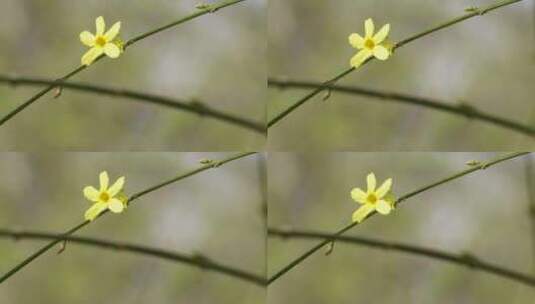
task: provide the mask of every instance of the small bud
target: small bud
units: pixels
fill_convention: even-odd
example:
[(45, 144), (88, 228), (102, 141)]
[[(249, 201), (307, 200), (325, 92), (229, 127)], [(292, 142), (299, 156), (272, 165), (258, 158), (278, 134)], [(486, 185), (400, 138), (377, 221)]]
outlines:
[(54, 93), (54, 98), (57, 98), (61, 96), (63, 90), (61, 86), (59, 86), (55, 88)]
[(329, 242), (326, 246), (325, 256), (328, 256), (333, 252), (334, 248), (334, 241), (330, 241), (332, 242)]
[(205, 165), (212, 164), (213, 162), (213, 160), (204, 158), (202, 159), (201, 160), (200, 158), (199, 163)]
[(325, 94), (322, 98), (323, 101), (327, 101), (331, 96), (332, 91), (331, 88), (327, 88)]
[(478, 166), (482, 163), (480, 161), (472, 160), (468, 161), (465, 164), (468, 166)]

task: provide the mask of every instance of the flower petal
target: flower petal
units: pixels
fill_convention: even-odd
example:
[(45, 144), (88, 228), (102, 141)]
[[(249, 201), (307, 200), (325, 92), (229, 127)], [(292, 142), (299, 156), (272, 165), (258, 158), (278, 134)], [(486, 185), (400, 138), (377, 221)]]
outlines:
[(103, 17), (101, 16), (95, 19), (97, 20), (95, 21), (96, 25), (96, 36), (99, 36), (104, 34), (105, 28), (105, 22)]
[(366, 204), (362, 206), (353, 213), (352, 218), (353, 222), (358, 222), (359, 224), (363, 220), (371, 213), (375, 210), (375, 206), (371, 204)]
[(373, 172), (367, 175), (367, 193), (371, 193), (375, 191), (376, 185), (376, 178)]
[(83, 192), (86, 199), (91, 200), (89, 201), (97, 202), (99, 199), (100, 192), (98, 190), (91, 186), (88, 186), (83, 189)]
[(116, 22), (104, 35), (108, 42), (109, 41), (113, 41), (118, 34), (120, 30), (121, 26), (121, 22)]
[(95, 36), (89, 32), (88, 31), (84, 31), (80, 33), (80, 41), (85, 45), (91, 47), (93, 47), (95, 43)]
[(392, 209), (392, 208), (391, 204), (384, 200), (379, 200), (376, 204), (376, 208), (377, 212), (381, 213), (381, 214), (385, 215), (389, 214)]
[(112, 197), (116, 196), (123, 188), (125, 180), (125, 178), (124, 176), (117, 179), (117, 180), (108, 190), (109, 195)]
[(102, 56), (103, 51), (101, 48), (93, 47), (82, 56), (81, 60), (81, 64), (87, 66), (94, 62), (94, 60), (98, 58), (101, 54)]
[(114, 213), (120, 213), (124, 210), (124, 206), (123, 202), (118, 199), (114, 198), (110, 200), (110, 201), (108, 204), (108, 208)]
[(93, 221), (96, 217), (107, 209), (107, 204), (103, 203), (95, 203), (86, 211), (84, 216), (86, 220)]
[(367, 195), (364, 191), (359, 188), (355, 188), (351, 190), (351, 195), (352, 199), (359, 203), (364, 204), (366, 203), (366, 199)]
[(373, 53), (367, 49), (361, 49), (363, 50), (359, 51), (356, 55), (352, 57), (350, 61), (350, 65), (355, 68), (357, 68), (361, 66), (363, 62), (364, 62), (373, 55)]
[(368, 18), (365, 22), (365, 36), (366, 38), (370, 38), (373, 37), (374, 29), (374, 24), (372, 19), (370, 18)]
[(390, 29), (390, 24), (386, 24), (373, 36), (373, 40), (376, 45), (379, 44), (381, 44), (387, 37), (389, 33)]
[(99, 174), (100, 190), (100, 191), (104, 191), (108, 189), (109, 181), (109, 177), (107, 171), (103, 171)]
[(104, 47), (104, 53), (111, 58), (117, 58), (119, 57), (121, 52), (118, 46), (113, 43), (107, 43)]
[(348, 38), (351, 46), (358, 49), (362, 49), (364, 46), (364, 38), (360, 36), (360, 35), (356, 33), (352, 33)]
[(377, 45), (373, 50), (373, 54), (377, 59), (381, 60), (385, 60), (389, 58), (390, 53), (387, 48), (381, 45)]
[(378, 199), (380, 199), (384, 197), (391, 189), (392, 183), (392, 178), (388, 178), (375, 192), (375, 193)]

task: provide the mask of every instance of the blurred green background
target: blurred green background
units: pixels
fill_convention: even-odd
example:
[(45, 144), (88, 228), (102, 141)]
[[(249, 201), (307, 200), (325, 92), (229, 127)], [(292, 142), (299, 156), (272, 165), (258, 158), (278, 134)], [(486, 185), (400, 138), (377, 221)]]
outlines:
[[(187, 100), (196, 99), (211, 107), (259, 122), (265, 122), (265, 88), (266, 0), (248, 0), (213, 14), (209, 14), (146, 39), (129, 48), (118, 60), (105, 60), (76, 76), (72, 80), (135, 90)], [(225, 151), (258, 149), (264, 145), (264, 135), (208, 118), (163, 107), (127, 100), (64, 90), (60, 99), (54, 99), (50, 93), (0, 128), (0, 150), (50, 150), (114, 151), (135, 150)], [(116, 21), (122, 21), (121, 37), (126, 40), (195, 12), (196, 0), (132, 0), (127, 2), (120, 0), (56, 1), (4, 0), (0, 2), (0, 74), (57, 78), (79, 66), (81, 56), (88, 49), (79, 42), (79, 34), (84, 30), (95, 31), (95, 18), (103, 15), (109, 27)], [(39, 88), (19, 86), (15, 88), (0, 84), (0, 115), (4, 115), (37, 92)], [(214, 4), (219, 1), (203, 1)]]
[[(534, 1), (523, 1), (463, 22), (415, 41), (401, 48), (386, 62), (372, 62), (342, 80), (340, 84), (360, 86), (436, 98), (453, 104), (462, 101), (481, 110), (533, 126), (535, 122), (535, 110), (533, 81), (535, 77)], [(334, 93), (325, 103), (321, 99), (322, 93), (269, 129), (269, 146), (271, 150), (356, 150), (363, 151), (391, 150), (490, 151), (535, 148), (535, 142), (526, 136), (485, 123), (415, 106), (394, 103), (363, 97)], [(496, 0), (433, 1), (341, 0), (271, 0), (268, 11), (268, 75), (294, 79), (324, 81), (349, 68), (349, 59), (357, 52), (348, 43), (348, 34), (355, 32), (362, 33), (364, 20), (371, 16), (378, 27), (386, 23), (391, 23), (391, 40), (398, 41), (463, 14), (466, 7), (492, 5)], [(269, 117), (273, 117), (310, 91), (288, 89), (283, 91), (270, 87), (268, 95)]]
[[(261, 154), (237, 160), (188, 178), (143, 197), (121, 214), (110, 214), (84, 228), (78, 235), (135, 243), (190, 254), (201, 254), (216, 262), (260, 275), (265, 272), (265, 219), (261, 206), (261, 192), (260, 173), (265, 174), (259, 165)], [(265, 291), (262, 287), (225, 275), (159, 259), (134, 254), (98, 249), (69, 243), (62, 255), (57, 255), (58, 245), (0, 285), (0, 303), (169, 303), (264, 303)], [(82, 195), (84, 185), (98, 185), (98, 173), (106, 169), (113, 181), (121, 175), (126, 175), (126, 194), (130, 195), (197, 167), (200, 158), (220, 159), (231, 155), (212, 153), (79, 153), (44, 154), (0, 153), (0, 227), (61, 232), (83, 221), (83, 214), (90, 204)], [(43, 245), (43, 241), (0, 239), (0, 272), (4, 273)]]
[[(401, 242), (444, 250), (457, 254), (468, 252), (488, 262), (528, 274), (535, 272), (534, 236), (531, 232), (526, 176), (526, 156), (507, 161), (440, 186), (409, 199), (388, 216), (374, 216), (346, 234)], [(490, 274), (445, 262), (399, 252), (380, 250), (336, 242), (332, 255), (326, 256), (323, 248), (269, 286), (267, 303), (416, 303), (533, 303), (534, 289), (522, 284)], [(349, 196), (352, 187), (366, 187), (365, 177), (369, 172), (374, 171), (379, 183), (392, 176), (394, 194), (399, 196), (468, 168), (464, 163), (471, 160), (486, 160), (500, 154), (487, 153), (270, 153), (268, 162), (269, 226), (333, 232), (351, 223), (351, 213), (359, 206)], [(311, 240), (268, 238), (268, 273), (272, 275), (318, 242)]]

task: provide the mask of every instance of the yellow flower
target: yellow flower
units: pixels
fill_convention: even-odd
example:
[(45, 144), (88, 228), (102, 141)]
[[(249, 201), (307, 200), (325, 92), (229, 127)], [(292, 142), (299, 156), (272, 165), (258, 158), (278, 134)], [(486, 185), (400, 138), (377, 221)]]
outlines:
[(99, 190), (91, 186), (86, 186), (83, 190), (85, 198), (94, 203), (85, 213), (85, 219), (91, 221), (95, 219), (98, 215), (108, 209), (115, 213), (120, 213), (127, 207), (127, 198), (122, 192), (124, 186), (125, 178), (121, 177), (110, 187), (108, 187), (109, 183), (109, 178), (107, 172), (103, 171), (99, 176), (100, 186)]
[(101, 16), (96, 19), (96, 32), (94, 35), (87, 31), (83, 31), (80, 35), (80, 39), (83, 44), (91, 48), (91, 49), (84, 54), (81, 59), (82, 65), (88, 66), (96, 59), (103, 54), (104, 54), (111, 58), (118, 58), (123, 50), (119, 44), (118, 44), (116, 39), (119, 33), (121, 26), (121, 22), (117, 22), (105, 33), (105, 23), (104, 18)]
[(360, 222), (368, 216), (371, 212), (376, 211), (384, 215), (389, 214), (394, 207), (395, 202), (394, 198), (390, 193), (392, 182), (391, 178), (387, 179), (379, 188), (376, 188), (376, 179), (374, 173), (370, 173), (367, 177), (367, 191), (365, 192), (359, 188), (355, 188), (351, 190), (351, 195), (352, 199), (363, 205), (353, 213), (352, 218), (353, 222)]
[(351, 67), (357, 68), (369, 58), (373, 56), (380, 60), (384, 60), (388, 59), (392, 52), (392, 48), (386, 40), (390, 30), (390, 24), (385, 25), (374, 35), (374, 25), (373, 20), (370, 18), (365, 21), (365, 38), (356, 33), (349, 34), (349, 42), (354, 48), (359, 49), (359, 52), (351, 58), (350, 63)]

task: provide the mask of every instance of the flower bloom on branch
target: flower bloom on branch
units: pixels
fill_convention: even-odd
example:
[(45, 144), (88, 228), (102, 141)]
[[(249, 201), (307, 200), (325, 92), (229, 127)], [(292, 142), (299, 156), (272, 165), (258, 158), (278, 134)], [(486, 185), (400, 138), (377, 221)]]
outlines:
[(389, 58), (392, 53), (393, 45), (386, 40), (390, 30), (390, 25), (388, 24), (384, 25), (378, 32), (374, 34), (375, 28), (372, 18), (370, 18), (365, 21), (365, 36), (363, 37), (356, 33), (349, 34), (349, 44), (360, 51), (350, 59), (350, 64), (352, 67), (357, 68), (363, 64), (367, 60), (373, 56), (374, 57), (380, 60), (385, 60)]
[(362, 222), (368, 215), (374, 211), (376, 211), (381, 214), (386, 215), (390, 213), (395, 207), (395, 200), (391, 193), (392, 179), (390, 178), (385, 181), (379, 188), (376, 188), (376, 179), (374, 173), (370, 173), (367, 177), (367, 191), (364, 191), (359, 188), (355, 188), (351, 190), (351, 195), (352, 199), (363, 205), (355, 211), (352, 216), (353, 222)]
[(117, 22), (105, 33), (105, 23), (104, 18), (101, 16), (96, 19), (96, 32), (94, 35), (88, 31), (83, 31), (80, 35), (80, 41), (91, 49), (82, 56), (81, 61), (82, 65), (88, 66), (96, 59), (103, 54), (104, 54), (111, 58), (118, 58), (123, 51), (122, 43), (118, 36), (121, 26), (121, 22)]
[(85, 198), (94, 203), (85, 213), (85, 219), (91, 221), (95, 219), (101, 213), (108, 209), (115, 213), (121, 213), (127, 206), (128, 199), (122, 192), (125, 181), (125, 177), (120, 177), (114, 184), (109, 187), (109, 178), (107, 172), (104, 171), (99, 174), (100, 187), (98, 190), (91, 186), (86, 186), (83, 191)]

